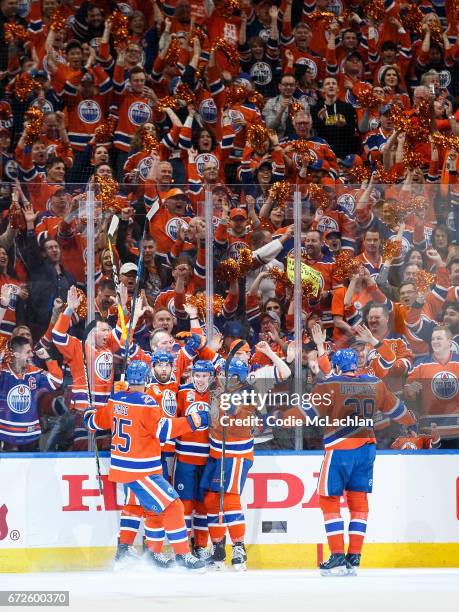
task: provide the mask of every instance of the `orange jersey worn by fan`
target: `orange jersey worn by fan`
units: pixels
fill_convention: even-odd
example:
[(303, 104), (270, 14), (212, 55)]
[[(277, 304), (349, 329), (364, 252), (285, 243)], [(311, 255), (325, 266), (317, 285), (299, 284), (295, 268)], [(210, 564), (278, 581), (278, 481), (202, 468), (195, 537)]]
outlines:
[[(72, 407), (80, 411), (88, 407), (88, 392), (84, 369), (83, 346), (81, 340), (69, 334), (68, 331), (71, 324), (72, 311), (68, 308), (65, 313), (60, 315), (52, 331), (52, 336), (54, 344), (69, 365), (73, 380), (72, 387)], [(94, 363), (93, 402), (97, 408), (105, 405), (111, 392), (113, 380), (113, 354), (124, 347), (124, 343), (119, 340), (114, 330), (110, 329), (107, 323), (98, 322), (98, 327), (105, 329), (96, 330), (96, 336), (99, 330), (104, 337), (98, 347), (96, 339), (94, 349), (90, 350), (89, 342), (86, 343), (86, 355), (88, 366)]]

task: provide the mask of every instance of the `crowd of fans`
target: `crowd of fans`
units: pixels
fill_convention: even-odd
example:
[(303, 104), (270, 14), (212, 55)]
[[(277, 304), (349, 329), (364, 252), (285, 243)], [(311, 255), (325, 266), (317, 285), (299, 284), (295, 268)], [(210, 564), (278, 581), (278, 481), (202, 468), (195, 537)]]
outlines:
[[(266, 364), (266, 357), (254, 348), (263, 339), (288, 362), (287, 347), (294, 337), (294, 286), (286, 273), (294, 249), (293, 200), (301, 199), (301, 251), (303, 264), (319, 273), (318, 286), (304, 285), (302, 299), (303, 391), (329, 372), (328, 356), (338, 347), (354, 347), (360, 354), (362, 371), (376, 374), (416, 409), (425, 432), (438, 429), (442, 447), (456, 447), (459, 440), (458, 364), (459, 338), (459, 247), (458, 124), (459, 8), (458, 1), (338, 0), (167, 0), (70, 2), (66, 0), (0, 0), (0, 207), (3, 215), (0, 242), (0, 331), (4, 369), (22, 375), (27, 368), (44, 367), (57, 382), (56, 361), (65, 384), (55, 384), (38, 401), (36, 423), (15, 431), (15, 409), (5, 418), (7, 387), (1, 383), (0, 440), (3, 451), (83, 449), (88, 440), (78, 417), (78, 387), (72, 367), (74, 339), (82, 338), (87, 310), (87, 201), (95, 204), (95, 310), (98, 321), (96, 351), (110, 353), (96, 374), (110, 386), (123, 361), (124, 347), (116, 322), (121, 308), (128, 319), (141, 255), (140, 291), (130, 354), (159, 349), (178, 352), (181, 332), (206, 332), (202, 305), (208, 248), (213, 250), (215, 294), (222, 298), (215, 308), (213, 348), (224, 357), (236, 339), (246, 340), (252, 370)], [(263, 447), (293, 448), (296, 431), (259, 432)], [(62, 316), (71, 286), (79, 287), (78, 307), (65, 321)], [(205, 207), (211, 202), (214, 228), (213, 245), (206, 243)], [(321, 437), (304, 428), (303, 448), (318, 448)], [(107, 234), (113, 215), (120, 218), (111, 256)], [(381, 429), (380, 446), (390, 446), (401, 430)], [(425, 405), (424, 382), (429, 381), (431, 400), (447, 402), (439, 408)]]

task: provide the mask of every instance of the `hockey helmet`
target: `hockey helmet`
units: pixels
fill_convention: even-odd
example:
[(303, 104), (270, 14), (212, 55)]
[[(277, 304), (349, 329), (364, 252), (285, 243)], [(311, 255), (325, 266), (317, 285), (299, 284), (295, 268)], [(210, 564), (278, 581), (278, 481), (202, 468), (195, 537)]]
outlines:
[(358, 366), (358, 357), (356, 351), (353, 349), (348, 348), (346, 349), (340, 349), (335, 352), (332, 357), (331, 362), (332, 367), (338, 369), (342, 372), (347, 372), (356, 370)]
[(149, 374), (149, 368), (148, 364), (143, 361), (139, 360), (133, 360), (128, 366), (126, 373), (126, 381), (131, 385), (144, 385), (148, 382)]

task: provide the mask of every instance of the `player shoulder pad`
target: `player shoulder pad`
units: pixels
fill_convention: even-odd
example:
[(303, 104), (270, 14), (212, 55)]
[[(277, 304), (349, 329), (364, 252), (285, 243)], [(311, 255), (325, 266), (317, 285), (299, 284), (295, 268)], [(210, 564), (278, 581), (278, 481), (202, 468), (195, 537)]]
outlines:
[(141, 403), (145, 405), (153, 407), (157, 407), (158, 405), (157, 401), (156, 400), (153, 396), (143, 393), (138, 393), (139, 397), (139, 403)]
[(368, 374), (362, 374), (355, 378), (355, 380), (362, 380), (366, 382), (378, 382), (380, 379), (375, 376)]

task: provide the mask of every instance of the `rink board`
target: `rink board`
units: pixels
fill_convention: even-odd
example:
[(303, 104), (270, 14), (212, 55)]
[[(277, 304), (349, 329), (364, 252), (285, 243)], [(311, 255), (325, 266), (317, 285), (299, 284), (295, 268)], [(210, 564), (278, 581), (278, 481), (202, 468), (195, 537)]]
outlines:
[[(59, 455), (2, 455), (0, 463), (0, 571), (10, 572), (101, 568), (112, 559), (118, 532), (119, 510), (123, 493), (104, 477), (104, 493), (101, 497), (97, 487), (94, 458), (86, 453)], [(374, 475), (374, 491), (370, 498), (370, 513), (365, 550), (365, 567), (459, 567), (459, 453), (451, 451), (417, 452), (378, 452)], [(319, 452), (292, 453), (258, 453), (243, 495), (247, 525), (246, 540), (251, 568), (313, 569), (328, 552), (321, 514), (315, 489), (323, 454)], [(103, 475), (108, 472), (108, 457), (101, 458)], [(343, 516), (347, 519), (349, 515), (343, 500)]]

